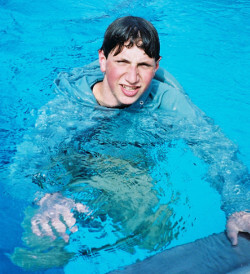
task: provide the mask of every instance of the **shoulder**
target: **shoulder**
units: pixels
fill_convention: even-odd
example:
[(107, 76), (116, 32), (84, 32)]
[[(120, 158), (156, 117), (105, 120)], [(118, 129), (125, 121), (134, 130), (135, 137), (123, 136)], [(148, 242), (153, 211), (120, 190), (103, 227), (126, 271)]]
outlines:
[(96, 61), (83, 67), (75, 68), (68, 72), (61, 72), (55, 80), (54, 82), (55, 84), (57, 93), (66, 95), (72, 99), (79, 101), (86, 101), (86, 98), (88, 99), (87, 101), (94, 101), (91, 103), (96, 103), (92, 95), (91, 87), (97, 82), (103, 80), (103, 75), (100, 70), (99, 63), (100, 62)]
[(168, 113), (180, 118), (195, 119), (203, 114), (192, 102), (189, 97), (184, 91), (182, 87), (176, 79), (168, 72), (164, 69), (160, 68), (157, 72), (154, 79), (152, 80), (151, 91), (150, 95), (152, 101), (152, 105), (155, 110), (164, 111), (168, 112)]
[(74, 68), (69, 72), (63, 72), (59, 73), (58, 77), (54, 81), (56, 86), (59, 87), (67, 83), (71, 85), (76, 85), (82, 82), (83, 79), (87, 78), (91, 79), (89, 80), (103, 78), (103, 75), (100, 69), (98, 60), (82, 67)]
[(164, 83), (171, 87), (173, 87), (183, 92), (184, 92), (183, 88), (180, 84), (171, 73), (170, 73), (161, 67), (159, 67), (159, 68), (156, 72), (154, 79), (162, 83)]

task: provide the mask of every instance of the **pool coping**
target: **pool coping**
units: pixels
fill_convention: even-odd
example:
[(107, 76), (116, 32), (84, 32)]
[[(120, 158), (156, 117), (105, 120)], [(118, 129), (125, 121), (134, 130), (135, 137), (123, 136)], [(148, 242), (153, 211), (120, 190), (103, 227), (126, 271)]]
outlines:
[(250, 248), (249, 241), (250, 237), (249, 234), (244, 233), (240, 233), (239, 238), (239, 242), (237, 246), (232, 246), (224, 232), (218, 234), (214, 234), (205, 238), (194, 241), (194, 242), (171, 248), (137, 263), (128, 266), (123, 269), (110, 272), (113, 274), (129, 274), (144, 273), (148, 274), (152, 273), (169, 273), (167, 274), (188, 273), (196, 274), (205, 273), (224, 273), (241, 274), (250, 273)]

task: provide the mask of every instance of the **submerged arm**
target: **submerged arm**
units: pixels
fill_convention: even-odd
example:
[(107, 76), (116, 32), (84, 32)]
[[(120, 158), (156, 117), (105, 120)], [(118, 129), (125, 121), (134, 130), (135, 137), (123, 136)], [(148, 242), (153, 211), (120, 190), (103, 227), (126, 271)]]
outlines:
[(218, 127), (207, 121), (203, 121), (202, 125), (191, 125), (191, 133), (196, 131), (195, 137), (189, 135), (188, 141), (196, 155), (203, 159), (207, 163), (209, 164), (209, 170), (208, 177), (211, 184), (213, 186), (222, 194), (222, 208), (225, 212), (228, 218), (227, 225), (227, 234), (233, 245), (237, 245), (237, 236), (239, 231), (247, 232), (250, 233), (250, 215), (247, 211), (250, 207), (249, 203), (250, 201), (250, 194), (249, 190), (250, 184), (250, 176), (247, 167), (242, 163), (238, 157), (238, 148), (228, 139), (224, 135)]
[(204, 160), (209, 166), (209, 174), (208, 178), (213, 187), (214, 187), (222, 194), (222, 207), (228, 216), (229, 215), (236, 211), (248, 210), (249, 206), (249, 188), (250, 176), (246, 167), (238, 158), (238, 147), (230, 141), (221, 131), (218, 127), (214, 125), (208, 120), (203, 120), (196, 124), (195, 123), (191, 124), (187, 128), (189, 132), (186, 132), (186, 139), (192, 149), (196, 155)]
[[(211, 183), (212, 186), (218, 190), (222, 197), (222, 208), (225, 212), (228, 218), (227, 230), (230, 238), (233, 244), (237, 244), (237, 232), (243, 230), (249, 233), (249, 227), (245, 224), (250, 222), (250, 214), (245, 212), (250, 208), (249, 202), (250, 198), (249, 190), (250, 184), (250, 176), (246, 166), (242, 163), (238, 157), (238, 147), (223, 134), (218, 126), (214, 125), (213, 121), (194, 105), (183, 91), (177, 88), (175, 89), (170, 89), (165, 93), (160, 107), (165, 115), (165, 120), (173, 119), (181, 138), (185, 140), (196, 155), (207, 163), (209, 167), (208, 176), (207, 180)], [(244, 212), (241, 214), (231, 215), (235, 212)], [(231, 232), (233, 230), (233, 236)]]

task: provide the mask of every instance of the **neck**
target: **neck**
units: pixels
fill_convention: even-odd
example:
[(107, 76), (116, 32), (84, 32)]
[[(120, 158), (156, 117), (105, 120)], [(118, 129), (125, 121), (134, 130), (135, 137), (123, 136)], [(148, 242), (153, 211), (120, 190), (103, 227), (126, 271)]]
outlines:
[[(103, 82), (99, 82), (95, 84), (93, 88), (93, 93), (98, 104), (101, 106), (109, 108), (122, 108), (127, 106), (121, 106), (117, 105), (110, 103), (112, 104), (105, 102), (108, 100), (104, 100), (105, 89), (104, 88)], [(112, 98), (110, 98), (110, 102), (112, 102)]]
[(117, 104), (117, 101), (112, 98), (112, 94), (107, 93), (105, 89), (104, 81), (103, 81), (95, 84), (93, 88), (93, 93), (98, 104), (101, 106), (109, 108), (123, 108), (128, 106), (126, 105), (121, 105)]
[(93, 87), (93, 94), (98, 104), (102, 106), (106, 106), (105, 105), (103, 101), (102, 94), (101, 90), (102, 91), (103, 82), (97, 82)]

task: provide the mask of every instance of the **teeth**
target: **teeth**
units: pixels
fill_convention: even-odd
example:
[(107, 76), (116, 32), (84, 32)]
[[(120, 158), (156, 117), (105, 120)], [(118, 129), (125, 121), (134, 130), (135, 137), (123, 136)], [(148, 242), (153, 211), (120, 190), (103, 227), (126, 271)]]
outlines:
[(131, 91), (136, 89), (139, 87), (132, 87), (124, 85), (122, 85), (124, 89), (125, 88), (127, 90)]

